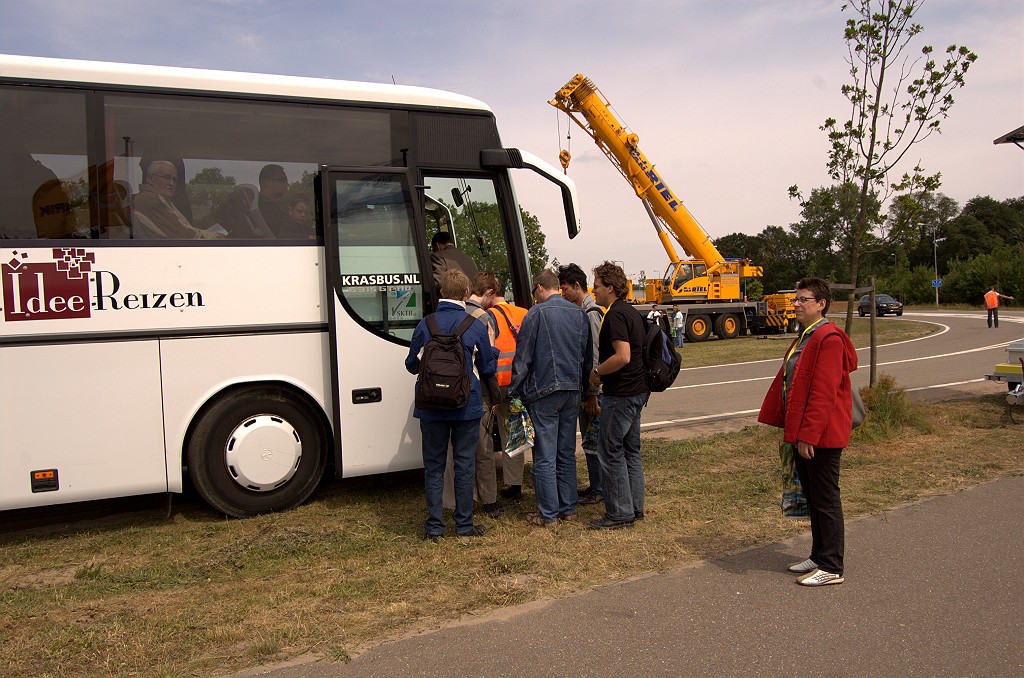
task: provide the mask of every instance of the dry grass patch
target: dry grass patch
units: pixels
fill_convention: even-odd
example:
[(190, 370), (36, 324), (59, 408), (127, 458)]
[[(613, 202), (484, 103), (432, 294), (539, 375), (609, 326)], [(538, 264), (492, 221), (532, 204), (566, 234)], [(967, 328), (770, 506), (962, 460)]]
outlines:
[[(225, 520), (200, 507), (186, 509), (168, 520), (136, 515), (119, 524), (47, 535), (0, 537), (1, 662), (7, 675), (147, 675), (220, 674), (312, 652), (340, 661), (381, 640), (439, 626), (461, 616), (573, 592), (740, 548), (785, 538), (807, 529), (806, 522), (784, 519), (779, 510), (778, 432), (764, 427), (750, 427), (740, 432), (684, 441), (644, 440), (648, 517), (633, 529), (604, 532), (585, 529), (587, 520), (600, 516), (602, 507), (581, 507), (581, 521), (550, 530), (525, 525), (531, 497), (496, 520), (481, 518), (489, 533), (473, 541), (448, 536), (437, 544), (422, 540), (422, 480), (417, 472), (326, 484), (314, 501), (294, 511), (247, 520)], [(915, 409), (887, 432), (869, 418), (844, 456), (843, 489), (847, 517), (874, 513), (929, 496), (951, 492), (994, 478), (1024, 473), (1019, 441), (1022, 427), (1009, 421), (1000, 398), (994, 397)]]

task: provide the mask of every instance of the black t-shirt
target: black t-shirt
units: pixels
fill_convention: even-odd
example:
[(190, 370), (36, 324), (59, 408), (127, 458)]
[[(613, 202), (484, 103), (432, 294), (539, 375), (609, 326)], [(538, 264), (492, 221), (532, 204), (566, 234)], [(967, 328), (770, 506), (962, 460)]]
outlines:
[(612, 340), (629, 341), (631, 357), (630, 363), (616, 372), (602, 376), (602, 389), (605, 394), (622, 397), (642, 394), (648, 392), (642, 354), (646, 332), (644, 319), (636, 309), (622, 300), (616, 300), (609, 309), (604, 318), (599, 336), (599, 356), (601, 364), (615, 353)]

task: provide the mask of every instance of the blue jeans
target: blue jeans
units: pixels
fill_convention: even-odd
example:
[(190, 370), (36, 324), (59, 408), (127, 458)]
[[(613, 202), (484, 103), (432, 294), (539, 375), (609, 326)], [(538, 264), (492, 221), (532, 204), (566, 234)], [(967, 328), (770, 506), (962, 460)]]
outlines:
[(677, 348), (682, 348), (684, 344), (684, 336), (685, 336), (683, 328), (676, 328), (675, 340), (675, 344)]
[(598, 454), (601, 465), (603, 491), (607, 517), (613, 520), (633, 520), (636, 515), (644, 511), (645, 489), (640, 449), (640, 415), (648, 394), (620, 397), (603, 394)]
[(580, 391), (557, 391), (526, 405), (534, 426), (534, 438), (532, 475), (539, 514), (544, 521), (554, 520), (560, 515), (575, 513), (578, 500), (578, 491), (575, 453), (576, 449), (575, 435), (581, 396)]
[(426, 503), (428, 517), (425, 523), (425, 531), (428, 536), (440, 536), (445, 532), (446, 526), (442, 517), (444, 477), (449, 440), (452, 446), (453, 455), (455, 503), (454, 519), (457, 534), (468, 534), (473, 528), (473, 493), (475, 477), (475, 459), (479, 434), (480, 418), (467, 420), (444, 420), (438, 421), (420, 420)]
[(988, 309), (987, 320), (988, 327), (991, 328), (993, 327), (993, 320), (994, 322), (994, 326), (998, 329), (998, 306), (997, 308)]

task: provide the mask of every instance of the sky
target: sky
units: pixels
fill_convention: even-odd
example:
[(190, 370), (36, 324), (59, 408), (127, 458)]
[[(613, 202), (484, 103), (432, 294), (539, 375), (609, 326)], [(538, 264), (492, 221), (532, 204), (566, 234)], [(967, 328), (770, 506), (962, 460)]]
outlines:
[[(788, 197), (787, 187), (796, 184), (805, 192), (828, 184), (826, 137), (818, 128), (827, 117), (843, 118), (847, 109), (839, 88), (848, 80), (843, 25), (853, 14), (840, 11), (843, 0), (517, 0), (513, 2), (470, 0), (174, 0), (0, 0), (0, 53), (244, 71), (423, 86), (465, 94), (487, 103), (495, 113), (503, 145), (530, 151), (557, 167), (559, 149), (568, 148), (574, 157), (568, 172), (579, 188), (583, 227), (575, 241), (567, 238), (557, 188), (525, 171), (514, 174), (520, 204), (541, 219), (549, 255), (590, 268), (606, 259), (620, 261), (629, 275), (661, 273), (668, 262), (639, 198), (589, 138), (546, 102), (578, 72), (589, 76), (606, 95), (620, 119), (640, 137), (640, 148), (712, 238), (735, 232), (756, 234), (769, 225), (787, 226), (799, 220), (799, 205)], [(941, 131), (911, 151), (905, 170), (919, 160), (927, 171), (942, 173), (941, 191), (961, 204), (980, 194), (1002, 199), (1024, 196), (1024, 150), (991, 141), (1024, 124), (1024, 4), (999, 0), (927, 0), (914, 19), (925, 28), (911, 47), (965, 45), (978, 55)]]

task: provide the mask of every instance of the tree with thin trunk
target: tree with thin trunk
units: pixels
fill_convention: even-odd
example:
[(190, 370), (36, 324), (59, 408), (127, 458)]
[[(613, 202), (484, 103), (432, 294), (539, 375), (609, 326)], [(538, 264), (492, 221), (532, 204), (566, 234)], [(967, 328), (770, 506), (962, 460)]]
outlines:
[[(846, 21), (844, 36), (848, 51), (849, 81), (842, 86), (842, 93), (849, 103), (849, 115), (841, 125), (835, 118), (828, 118), (820, 128), (827, 134), (830, 144), (827, 169), (836, 186), (855, 185), (856, 206), (852, 221), (844, 231), (851, 285), (857, 286), (860, 259), (868, 242), (877, 237), (872, 233), (878, 225), (878, 206), (883, 205), (897, 192), (937, 190), (941, 174), (927, 175), (919, 162), (896, 179), (897, 168), (908, 163), (911, 149), (935, 133), (941, 133), (940, 126), (954, 103), (953, 92), (964, 86), (966, 72), (977, 56), (966, 47), (953, 44), (946, 48), (944, 56), (937, 59), (931, 46), (924, 46), (917, 55), (911, 53), (910, 44), (924, 29), (912, 20), (925, 0), (853, 0), (841, 8), (856, 15)], [(851, 332), (855, 294), (851, 289), (845, 325), (847, 333)], [(789, 193), (803, 202), (799, 189), (793, 185)]]

